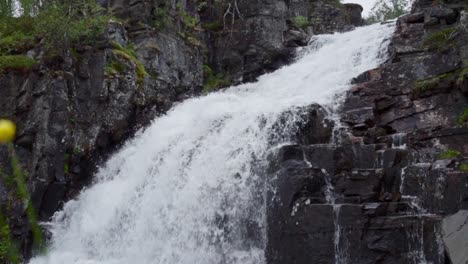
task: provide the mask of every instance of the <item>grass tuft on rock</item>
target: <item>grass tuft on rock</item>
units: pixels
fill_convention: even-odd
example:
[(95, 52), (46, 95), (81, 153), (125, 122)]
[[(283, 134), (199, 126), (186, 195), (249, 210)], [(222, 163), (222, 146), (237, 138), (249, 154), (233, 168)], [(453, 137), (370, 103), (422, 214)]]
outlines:
[(229, 86), (230, 83), (226, 77), (221, 73), (215, 74), (211, 68), (207, 65), (204, 65), (204, 75), (205, 79), (203, 88), (202, 93), (207, 93), (220, 89), (220, 88)]
[(440, 30), (436, 32), (431, 33), (425, 37), (425, 39), (423, 43), (427, 48), (441, 50), (446, 49), (452, 46), (451, 40), (453, 39), (457, 31), (457, 28), (453, 27), (452, 28), (448, 28)]
[(1, 56), (0, 57), (0, 71), (3, 70), (13, 70), (24, 71), (28, 71), (37, 64), (37, 61), (34, 59), (24, 55), (3, 55)]
[(465, 107), (463, 111), (458, 118), (457, 121), (458, 124), (461, 125), (468, 123), (468, 107)]
[(310, 24), (310, 23), (306, 17), (302, 16), (297, 16), (292, 19), (292, 21), (293, 25), (298, 28), (304, 29), (308, 27)]
[[(142, 85), (144, 80), (144, 77), (149, 75), (142, 63), (137, 59), (137, 55), (135, 50), (133, 46), (129, 44), (126, 48), (122, 46), (116, 42), (111, 43), (113, 51), (116, 56), (133, 63), (135, 66), (135, 72), (137, 79), (137, 81), (138, 85)], [(114, 70), (116, 66), (121, 67), (117, 65), (114, 65)], [(115, 69), (119, 71), (119, 68)]]
[(449, 149), (445, 151), (439, 155), (439, 158), (442, 159), (446, 159), (457, 158), (461, 156), (461, 153), (455, 150)]
[(459, 170), (463, 172), (468, 173), (468, 163), (463, 163), (459, 166)]

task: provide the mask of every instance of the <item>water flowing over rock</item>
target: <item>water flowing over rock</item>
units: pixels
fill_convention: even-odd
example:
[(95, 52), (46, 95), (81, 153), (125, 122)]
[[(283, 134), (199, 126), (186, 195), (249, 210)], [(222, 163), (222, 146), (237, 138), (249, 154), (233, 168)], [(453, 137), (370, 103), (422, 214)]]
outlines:
[[(288, 193), (295, 198), (280, 204), (278, 210), (269, 210), (271, 200), (276, 201), (275, 189), (283, 187), (273, 182), (283, 180), (280, 174), (274, 172), (268, 158), (275, 155), (280, 146), (292, 141), (308, 144), (327, 143), (332, 137), (332, 121), (326, 120), (342, 100), (341, 94), (349, 88), (350, 80), (363, 71), (377, 67), (385, 58), (389, 38), (395, 27), (389, 24), (364, 27), (348, 33), (318, 36), (315, 41), (317, 48), (311, 48), (293, 64), (260, 78), (258, 82), (229, 88), (225, 91), (187, 100), (181, 103), (140, 132), (98, 170), (94, 184), (85, 190), (74, 200), (67, 203), (62, 211), (56, 214), (50, 225), (52, 236), (48, 253), (31, 260), (31, 264), (87, 263), (104, 264), (144, 263), (257, 264), (269, 262), (269, 257), (282, 252), (269, 254), (273, 239), (269, 234), (274, 227), (282, 228), (283, 223), (271, 227), (270, 214), (291, 215), (290, 206), (304, 199), (332, 202), (331, 189), (324, 198), (322, 189), (328, 184), (330, 171), (314, 170), (310, 162), (319, 161), (307, 156), (309, 152), (282, 151), (284, 162), (297, 159), (309, 176), (304, 178), (298, 174), (297, 180), (287, 184), (298, 185), (305, 181), (309, 187), (301, 194)], [(300, 138), (294, 135), (313, 131), (322, 131), (315, 137)], [(333, 205), (323, 206), (324, 217), (329, 216), (333, 219)], [(292, 245), (298, 241), (292, 241), (290, 250), (300, 250)], [(326, 244), (333, 253), (334, 243)], [(302, 215), (302, 208), (297, 208), (297, 215)], [(292, 221), (288, 226), (296, 226)], [(282, 221), (279, 215), (275, 220)]]

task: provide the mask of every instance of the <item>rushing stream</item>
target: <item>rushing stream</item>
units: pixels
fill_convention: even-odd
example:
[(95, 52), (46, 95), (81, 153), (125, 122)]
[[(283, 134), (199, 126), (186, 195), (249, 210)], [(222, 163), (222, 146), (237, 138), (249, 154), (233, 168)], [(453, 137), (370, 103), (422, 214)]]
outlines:
[(49, 224), (52, 237), (46, 254), (32, 259), (31, 264), (254, 264), (265, 263), (264, 250), (267, 239), (265, 235), (264, 175), (265, 158), (271, 148), (272, 128), (282, 113), (317, 102), (333, 110), (340, 102), (339, 95), (348, 88), (351, 79), (366, 70), (377, 67), (385, 59), (388, 40), (394, 29), (394, 24), (365, 26), (344, 34), (324, 35), (315, 37), (312, 45), (303, 51), (296, 62), (273, 73), (262, 76), (258, 82), (232, 87), (227, 90), (188, 100), (176, 106), (164, 116), (157, 119), (148, 127), (139, 133), (98, 170), (93, 185), (83, 191), (76, 200), (68, 202), (62, 211), (57, 213)]

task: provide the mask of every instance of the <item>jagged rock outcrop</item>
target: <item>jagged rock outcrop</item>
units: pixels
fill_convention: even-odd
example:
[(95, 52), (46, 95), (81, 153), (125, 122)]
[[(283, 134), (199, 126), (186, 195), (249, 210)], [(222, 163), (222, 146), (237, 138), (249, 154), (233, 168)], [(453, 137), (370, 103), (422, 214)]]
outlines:
[[(466, 114), (468, 103), (467, 45), (468, 35), (465, 6), (461, 1), (447, 1), (443, 3), (417, 1), (411, 14), (399, 18), (390, 48), (391, 58), (378, 69), (371, 70), (357, 77), (342, 109), (341, 122), (350, 128), (335, 142), (327, 141), (286, 146), (279, 150), (276, 157), (271, 158), (272, 190), (268, 204), (268, 240), (267, 253), (268, 263), (328, 263), (464, 263), (467, 249), (464, 224), (466, 220), (465, 211), (468, 206), (468, 174), (467, 170), (468, 132)], [(460, 233), (452, 233), (456, 221)]]

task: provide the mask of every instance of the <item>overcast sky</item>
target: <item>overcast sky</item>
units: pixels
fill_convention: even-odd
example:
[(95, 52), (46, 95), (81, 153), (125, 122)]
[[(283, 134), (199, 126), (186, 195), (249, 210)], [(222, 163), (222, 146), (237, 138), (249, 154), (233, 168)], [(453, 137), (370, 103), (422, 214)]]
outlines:
[(373, 6), (376, 1), (377, 0), (345, 0), (342, 2), (347, 3), (357, 3), (364, 7), (363, 16), (366, 18)]

